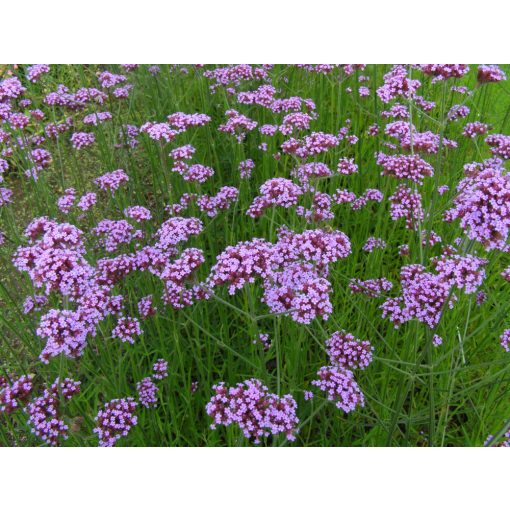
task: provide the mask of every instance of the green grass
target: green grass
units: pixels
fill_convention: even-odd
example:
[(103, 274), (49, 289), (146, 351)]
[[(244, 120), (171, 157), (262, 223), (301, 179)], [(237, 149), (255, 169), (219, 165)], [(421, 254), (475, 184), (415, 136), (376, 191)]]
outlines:
[[(483, 288), (489, 300), (478, 308), (474, 295), (461, 294), (453, 310), (446, 311), (436, 331), (445, 339), (439, 348), (431, 348), (431, 332), (421, 323), (409, 322), (396, 331), (390, 322), (381, 318), (380, 301), (349, 293), (348, 280), (386, 277), (396, 285), (390, 295), (398, 293), (399, 268), (405, 263), (425, 263), (440, 251), (440, 246), (421, 249), (418, 234), (391, 220), (387, 201), (353, 212), (348, 205), (335, 207), (335, 217), (325, 227), (342, 230), (352, 240), (352, 255), (333, 264), (329, 278), (333, 286), (333, 313), (329, 320), (301, 326), (285, 316), (271, 316), (260, 300), (260, 285), (250, 285), (233, 297), (221, 288), (215, 298), (176, 312), (160, 303), (160, 282), (148, 273), (133, 273), (117, 288), (125, 297), (126, 313), (135, 315), (138, 298), (153, 293), (160, 312), (142, 323), (144, 333), (132, 346), (110, 338), (114, 320), (105, 320), (79, 360), (58, 357), (43, 366), (37, 359), (44, 344), (35, 334), (39, 316), (22, 314), (23, 299), (33, 292), (29, 279), (10, 264), (14, 249), (24, 241), (21, 233), (32, 216), (45, 215), (75, 224), (86, 233), (102, 218), (122, 219), (122, 210), (129, 205), (149, 206), (154, 217), (148, 230), (150, 236), (165, 218), (164, 207), (185, 192), (214, 194), (221, 185), (240, 186), (238, 205), (210, 220), (193, 206), (186, 215), (201, 217), (205, 231), (185, 245), (203, 248), (207, 261), (197, 274), (204, 280), (217, 255), (228, 245), (260, 236), (274, 242), (280, 224), (299, 231), (310, 227), (291, 210), (277, 209), (254, 221), (244, 214), (264, 181), (275, 176), (288, 177), (296, 162), (285, 154), (278, 162), (272, 156), (281, 142), (253, 132), (242, 145), (217, 130), (227, 108), (235, 108), (259, 123), (277, 123), (280, 117), (257, 106), (239, 105), (221, 89), (213, 96), (201, 71), (190, 66), (186, 75), (161, 65), (162, 72), (154, 79), (143, 66), (128, 77), (134, 88), (127, 102), (111, 101), (103, 108), (112, 112), (114, 121), (95, 128), (97, 144), (78, 153), (71, 149), (68, 134), (45, 146), (53, 154), (53, 163), (36, 183), (22, 176), (27, 163), (20, 152), (3, 185), (15, 190), (15, 203), (0, 209), (0, 227), (9, 239), (0, 249), (0, 326), (1, 330), (0, 369), (7, 374), (35, 373), (38, 387), (64, 376), (82, 381), (82, 392), (62, 409), (71, 429), (66, 446), (96, 446), (93, 420), (99, 408), (110, 399), (136, 395), (136, 382), (149, 375), (157, 358), (169, 360), (169, 377), (161, 382), (157, 409), (138, 408), (138, 425), (117, 444), (124, 446), (249, 446), (236, 427), (212, 429), (204, 408), (212, 393), (211, 386), (222, 380), (231, 385), (252, 377), (260, 379), (273, 392), (295, 396), (301, 425), (295, 444), (278, 437), (266, 439), (267, 446), (480, 446), (489, 434), (498, 434), (510, 416), (510, 363), (497, 338), (509, 324), (509, 286), (499, 275), (510, 262), (510, 255), (498, 252), (485, 253), (480, 246), (464, 243), (462, 248), (490, 259)], [(348, 118), (359, 141), (354, 147), (343, 144), (317, 159), (335, 168), (340, 156), (354, 157), (360, 173), (320, 181), (318, 189), (329, 192), (345, 187), (360, 195), (366, 188), (379, 188), (387, 199), (398, 182), (381, 176), (374, 157), (382, 138), (366, 136), (366, 128), (375, 122), (385, 125), (378, 113), (385, 107), (376, 98), (375, 90), (389, 66), (368, 66), (363, 74), (370, 76), (371, 97), (359, 98), (357, 74), (342, 80), (336, 75), (311, 75), (297, 68), (278, 65), (269, 73), (280, 97), (299, 96), (314, 99), (319, 117), (312, 124), (312, 130), (336, 133)], [(430, 130), (459, 142), (459, 148), (426, 157), (436, 172), (423, 186), (423, 203), (429, 213), (421, 228), (436, 231), (447, 244), (463, 234), (457, 224), (444, 224), (442, 214), (450, 206), (465, 163), (491, 156), (481, 139), (476, 143), (461, 136), (463, 122), (447, 123), (443, 120), (449, 108), (465, 99), (471, 111), (467, 121), (480, 120), (492, 124), (495, 133), (507, 133), (510, 122), (510, 89), (506, 82), (480, 87), (470, 99), (450, 91), (451, 82), (433, 84), (421, 75), (421, 94), (438, 105), (429, 115), (412, 106), (413, 122), (420, 131)], [(367, 400), (364, 408), (346, 415), (318, 393), (311, 402), (302, 398), (319, 368), (328, 363), (323, 342), (339, 328), (372, 342), (376, 352), (372, 365), (355, 376)], [(115, 147), (123, 125), (162, 120), (175, 111), (207, 113), (213, 119), (209, 125), (185, 132), (172, 147), (190, 142), (197, 150), (195, 160), (215, 169), (215, 175), (203, 185), (188, 184), (170, 170), (169, 150), (144, 137), (135, 151)], [(55, 202), (67, 187), (76, 187), (77, 195), (96, 190), (92, 180), (104, 172), (124, 168), (131, 180), (112, 200), (103, 200), (83, 218), (75, 211), (64, 217)], [(44, 95), (63, 82), (71, 89), (98, 85), (95, 76), (98, 66), (52, 66), (52, 72), (38, 84), (24, 83), (35, 106), (44, 110), (48, 118), (62, 119), (63, 112), (41, 104)], [(0, 418), (0, 445), (41, 445), (41, 441), (30, 433), (25, 414), (20, 411)], [(368, 254), (360, 250), (369, 235), (386, 239), (388, 248)], [(256, 165), (251, 181), (240, 181), (237, 169), (240, 160), (252, 158)], [(269, 333), (274, 345), (267, 353), (251, 341), (261, 332)], [(105, 255), (89, 239), (87, 259), (92, 262)], [(476, 86), (476, 67), (455, 85)], [(411, 253), (405, 260), (398, 256), (398, 245), (409, 242)], [(434, 188), (448, 183), (451, 191), (440, 197)], [(256, 149), (263, 138), (269, 145), (266, 153)], [(51, 296), (50, 305), (63, 307), (60, 297)], [(81, 113), (76, 113), (76, 130), (80, 130)], [(198, 391), (190, 392), (193, 381), (198, 381)], [(121, 72), (116, 65), (107, 69)]]

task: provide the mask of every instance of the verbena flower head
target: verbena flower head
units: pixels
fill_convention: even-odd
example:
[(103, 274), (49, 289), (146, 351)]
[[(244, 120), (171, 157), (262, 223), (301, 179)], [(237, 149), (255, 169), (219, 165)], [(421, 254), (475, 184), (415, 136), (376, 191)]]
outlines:
[(506, 75), (497, 65), (491, 64), (493, 65), (482, 65), (478, 66), (478, 73), (477, 78), (479, 83), (484, 83), (497, 82), (506, 80)]
[(351, 279), (349, 284), (349, 288), (353, 294), (363, 294), (369, 297), (374, 298), (380, 297), (382, 294), (386, 293), (392, 289), (393, 285), (390, 281), (385, 278), (380, 278), (376, 279), (371, 279), (363, 281), (359, 279)]
[(156, 363), (153, 366), (153, 375), (152, 377), (157, 380), (161, 380), (167, 377), (168, 377), (168, 363), (166, 360), (162, 359), (158, 359)]
[(502, 249), (506, 243), (510, 226), (510, 209), (508, 205), (510, 201), (510, 177), (502, 172), (499, 167), (493, 166), (484, 169), (462, 180), (457, 188), (458, 194), (454, 201), (454, 206), (445, 213), (445, 220), (450, 222), (460, 218), (460, 225), (468, 237), (481, 243), (487, 250)]
[(51, 446), (58, 446), (61, 441), (68, 438), (68, 428), (61, 416), (61, 405), (60, 394), (67, 401), (80, 391), (80, 383), (67, 378), (62, 382), (56, 379), (49, 389), (45, 389), (42, 395), (30, 401), (25, 410), (28, 416), (27, 424), (31, 427), (31, 432), (37, 437), (41, 439)]
[(137, 306), (139, 314), (142, 319), (155, 315), (157, 311), (153, 304), (153, 299), (152, 295), (143, 297), (139, 300)]
[(354, 378), (353, 373), (349, 370), (343, 368), (332, 366), (324, 366), (317, 372), (318, 378), (310, 383), (315, 386), (326, 394), (328, 400), (334, 402), (337, 408), (342, 410), (347, 413), (354, 411), (357, 407), (364, 407), (364, 396)]
[(416, 264), (402, 267), (401, 276), (402, 295), (396, 298), (388, 298), (381, 307), (383, 318), (388, 317), (393, 323), (396, 328), (407, 321), (415, 319), (427, 325), (432, 329), (438, 324), (444, 311), (448, 307), (453, 307), (453, 297), (450, 293), (451, 287), (449, 280), (441, 275), (437, 275), (427, 272), (423, 266)]
[(336, 331), (330, 338), (326, 340), (326, 348), (331, 364), (338, 367), (351, 370), (358, 369), (364, 369), (372, 362), (372, 354), (373, 348), (369, 341), (356, 339), (352, 334), (344, 331)]
[(383, 76), (384, 84), (377, 89), (377, 94), (383, 103), (387, 103), (396, 98), (401, 97), (409, 99), (413, 97), (417, 90), (421, 85), (421, 81), (414, 79), (410, 79), (408, 76), (408, 71), (403, 65), (395, 65), (388, 73)]
[(306, 136), (302, 139), (298, 139), (292, 138), (283, 143), (281, 147), (282, 151), (287, 154), (294, 154), (298, 157), (304, 159), (324, 153), (335, 147), (339, 144), (338, 138), (334, 135), (321, 132), (312, 132), (311, 134)]
[(443, 340), (439, 335), (435, 334), (434, 334), (432, 338), (432, 343), (434, 347), (438, 347), (438, 346), (442, 345), (443, 341)]
[(422, 64), (418, 66), (425, 74), (430, 75), (434, 77), (434, 81), (443, 80), (451, 78), (459, 78), (467, 74), (469, 70), (469, 66), (465, 64)]
[(21, 404), (26, 401), (32, 392), (33, 388), (33, 374), (28, 375), (24, 375), (16, 379), (12, 379), (11, 383), (8, 382), (6, 378), (0, 377), (0, 413), (11, 413), (20, 407)]
[(50, 358), (63, 354), (71, 358), (76, 358), (81, 356), (86, 345), (86, 339), (90, 330), (83, 317), (79, 312), (68, 310), (58, 310), (52, 309), (42, 317), (36, 334), (43, 339), (47, 339), (47, 343), (40, 355), (40, 358), (43, 363), (48, 363)]
[(274, 206), (278, 206), (288, 208), (297, 204), (297, 201), (302, 192), (301, 188), (288, 179), (282, 178), (273, 178), (265, 182), (260, 188), (260, 194), (253, 202), (246, 214), (252, 217), (260, 217), (265, 209)]
[(500, 342), (505, 351), (510, 352), (510, 329), (506, 329), (501, 335), (500, 338)]
[(297, 404), (291, 395), (286, 395), (282, 397), (269, 393), (267, 387), (263, 385), (261, 381), (254, 379), (250, 379), (231, 387), (227, 387), (223, 382), (212, 387), (215, 393), (206, 407), (206, 412), (214, 420), (210, 428), (215, 429), (218, 425), (229, 426), (235, 424), (240, 428), (244, 436), (256, 444), (260, 443), (262, 438), (283, 433), (289, 441), (294, 441), (299, 421), (296, 415)]
[(257, 126), (257, 122), (241, 114), (237, 110), (231, 109), (225, 112), (228, 119), (226, 123), (219, 126), (218, 130), (231, 135), (240, 143), (245, 140), (246, 137), (249, 132), (254, 130)]
[(134, 220), (139, 223), (150, 220), (152, 217), (150, 210), (142, 206), (130, 206), (123, 211), (125, 216)]
[(158, 389), (151, 377), (146, 377), (137, 383), (136, 387), (138, 394), (138, 399), (141, 405), (147, 408), (156, 407), (157, 405), (157, 395)]
[(69, 188), (65, 190), (65, 194), (58, 199), (57, 205), (61, 212), (68, 214), (74, 204), (76, 197), (76, 192), (74, 188)]
[(96, 193), (90, 192), (82, 196), (78, 202), (77, 207), (83, 211), (87, 211), (97, 203), (97, 197)]
[(386, 175), (394, 177), (398, 179), (408, 179), (419, 184), (422, 184), (424, 178), (427, 177), (433, 176), (434, 172), (432, 166), (418, 156), (416, 155), (412, 156), (402, 155), (388, 156), (383, 153), (379, 153), (377, 157), (377, 164), (382, 166), (384, 168), (380, 175)]
[(255, 345), (260, 344), (264, 349), (265, 350), (269, 350), (272, 344), (272, 343), (269, 337), (269, 334), (265, 333), (260, 333), (257, 339), (253, 340), (253, 344)]
[(112, 331), (112, 338), (119, 338), (123, 342), (127, 342), (134, 345), (135, 340), (135, 336), (140, 336), (143, 332), (140, 326), (138, 319), (131, 317), (119, 317), (117, 324)]
[(4, 101), (17, 98), (24, 94), (26, 88), (22, 86), (21, 81), (16, 77), (11, 77), (0, 81), (0, 102), (4, 102)]
[(105, 404), (103, 408), (99, 411), (95, 419), (96, 425), (93, 432), (97, 434), (99, 439), (99, 446), (106, 447), (114, 446), (117, 441), (123, 437), (127, 436), (131, 428), (137, 424), (137, 417), (134, 415), (137, 405), (133, 398), (114, 399)]
[(100, 83), (102, 88), (112, 88), (119, 84), (124, 82), (127, 80), (126, 76), (112, 73), (108, 71), (104, 71), (98, 75), (98, 79)]
[(447, 281), (450, 286), (455, 286), (460, 289), (464, 289), (465, 294), (475, 293), (485, 278), (485, 271), (484, 266), (488, 264), (488, 260), (471, 255), (462, 256), (460, 255), (443, 255), (434, 261), (434, 265), (437, 272), (444, 281)]
[(97, 126), (95, 125), (101, 124), (113, 118), (111, 113), (107, 111), (103, 112), (93, 113), (92, 114), (86, 115), (83, 119), (83, 123), (85, 124), (92, 125)]
[(175, 139), (178, 133), (176, 130), (172, 129), (170, 125), (164, 122), (160, 123), (147, 122), (140, 127), (140, 133), (146, 133), (152, 140), (159, 141), (164, 141), (168, 143)]
[(77, 132), (71, 136), (71, 141), (73, 148), (79, 150), (85, 147), (92, 145), (95, 141), (95, 136), (93, 133)]
[(117, 190), (118, 190), (121, 185), (129, 181), (129, 178), (123, 169), (119, 169), (112, 172), (106, 173), (99, 177), (94, 181), (100, 189), (105, 190), (111, 191), (112, 193)]
[(0, 207), (1, 207), (9, 203), (12, 203), (12, 190), (7, 188), (1, 187), (0, 188)]
[(393, 195), (388, 198), (391, 204), (390, 209), (390, 213), (391, 219), (395, 221), (401, 218), (405, 218), (406, 222), (406, 227), (409, 229), (417, 230), (419, 224), (424, 218), (424, 211), (422, 205), (422, 198), (419, 192), (412, 189), (404, 185), (399, 185)]
[(462, 135), (468, 138), (474, 138), (479, 135), (485, 135), (488, 131), (490, 127), (486, 124), (476, 121), (471, 123), (467, 123), (464, 128)]
[(251, 176), (252, 171), (255, 167), (255, 163), (250, 159), (246, 159), (248, 160), (241, 161), (239, 164), (239, 169), (240, 177), (243, 179), (249, 179)]
[(386, 246), (386, 242), (382, 239), (381, 238), (369, 237), (362, 248), (362, 250), (370, 253), (374, 251), (376, 249), (384, 249)]
[(228, 284), (229, 294), (233, 294), (242, 288), (248, 283), (253, 283), (256, 277), (264, 277), (268, 275), (270, 268), (269, 260), (271, 255), (271, 244), (262, 239), (253, 239), (252, 241), (239, 243), (235, 246), (228, 246), (217, 258), (217, 263), (212, 267), (208, 282), (211, 286), (223, 285)]
[(499, 134), (493, 134), (486, 137), (485, 141), (491, 148), (491, 152), (496, 156), (498, 156), (504, 159), (510, 159), (510, 136)]

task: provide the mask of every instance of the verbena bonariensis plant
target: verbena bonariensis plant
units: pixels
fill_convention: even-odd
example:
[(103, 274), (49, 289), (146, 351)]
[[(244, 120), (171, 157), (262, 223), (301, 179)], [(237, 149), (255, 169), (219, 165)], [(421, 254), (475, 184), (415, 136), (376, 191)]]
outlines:
[(0, 441), (2, 445), (136, 446), (193, 445), (433, 446), (508, 445), (510, 406), (509, 349), (510, 213), (510, 107), (505, 66), (450, 64), (398, 65), (172, 65), (52, 66), (3, 66), (0, 81), (0, 296), (2, 333), (0, 391)]

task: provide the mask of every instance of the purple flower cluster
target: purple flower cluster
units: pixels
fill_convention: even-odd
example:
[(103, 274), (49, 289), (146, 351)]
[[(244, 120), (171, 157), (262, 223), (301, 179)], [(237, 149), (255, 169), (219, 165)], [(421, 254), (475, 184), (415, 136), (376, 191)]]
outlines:
[(123, 437), (127, 436), (131, 428), (137, 424), (137, 418), (134, 414), (137, 404), (132, 397), (120, 399), (114, 399), (104, 405), (95, 418), (96, 426), (92, 431), (98, 435), (99, 441), (99, 446), (106, 447), (114, 446), (117, 441)]
[(358, 407), (364, 407), (364, 396), (354, 378), (353, 373), (349, 370), (340, 367), (332, 366), (324, 366), (317, 372), (318, 378), (310, 383), (322, 391), (326, 393), (328, 400), (334, 402), (337, 408), (342, 410), (346, 413), (352, 412)]
[(263, 214), (264, 210), (273, 206), (278, 206), (288, 208), (296, 205), (299, 198), (303, 193), (301, 188), (288, 179), (282, 178), (274, 178), (266, 181), (260, 188), (260, 195), (256, 197), (246, 214), (254, 218), (259, 217)]
[(302, 216), (306, 219), (307, 223), (318, 223), (322, 221), (332, 220), (334, 218), (334, 214), (331, 209), (332, 203), (332, 198), (328, 193), (315, 192), (313, 196), (313, 201), (310, 208), (306, 210), (303, 206), (299, 206), (295, 209), (298, 216)]
[(436, 275), (425, 271), (424, 266), (417, 264), (402, 267), (400, 278), (402, 289), (402, 296), (387, 299), (381, 306), (382, 316), (390, 318), (396, 329), (405, 322), (415, 319), (427, 325), (432, 329), (437, 326), (446, 306), (453, 308), (454, 297), (450, 293), (452, 286), (449, 279), (440, 274)]
[(45, 389), (42, 395), (29, 402), (24, 411), (28, 414), (28, 420), (27, 424), (31, 427), (31, 432), (37, 437), (41, 439), (51, 446), (58, 446), (60, 441), (68, 438), (67, 432), (69, 428), (64, 422), (61, 416), (60, 405), (60, 395), (66, 400), (70, 399), (76, 394), (80, 392), (80, 383), (67, 378), (62, 382), (56, 379), (49, 389)]
[(412, 156), (402, 155), (388, 156), (383, 153), (379, 153), (377, 157), (377, 164), (382, 166), (383, 168), (381, 175), (388, 175), (400, 179), (408, 179), (419, 184), (422, 184), (424, 178), (432, 176), (434, 172), (432, 166), (418, 156), (416, 155)]
[(186, 285), (192, 277), (197, 268), (203, 263), (205, 259), (202, 250), (194, 248), (188, 248), (182, 252), (181, 256), (173, 262), (166, 265), (160, 276), (165, 285), (163, 297), (164, 302), (176, 309), (180, 309), (193, 304), (195, 299), (205, 299), (206, 296), (199, 286), (193, 286), (190, 290)]
[(143, 332), (141, 329), (138, 319), (131, 317), (119, 317), (117, 323), (115, 327), (112, 331), (112, 338), (119, 338), (123, 342), (128, 342), (133, 345), (135, 341), (134, 337), (142, 334)]
[(188, 114), (181, 112), (177, 112), (172, 114), (167, 117), (168, 124), (177, 129), (179, 133), (185, 132), (188, 128), (193, 127), (203, 126), (211, 121), (211, 117), (205, 114), (199, 113)]
[(94, 113), (87, 115), (83, 118), (83, 122), (84, 124), (97, 126), (97, 125), (112, 119), (113, 118), (111, 113), (107, 111), (103, 112)]
[(384, 293), (388, 292), (392, 289), (393, 285), (390, 281), (385, 278), (380, 278), (376, 279), (363, 280), (357, 279), (352, 279), (349, 284), (349, 288), (353, 294), (363, 294), (371, 298), (378, 298)]
[(268, 392), (268, 388), (260, 381), (255, 379), (250, 379), (229, 388), (222, 382), (212, 387), (215, 393), (206, 407), (206, 412), (214, 420), (210, 427), (214, 429), (219, 425), (228, 426), (235, 424), (240, 428), (244, 436), (256, 444), (260, 443), (262, 438), (283, 433), (289, 441), (294, 441), (299, 421), (296, 415), (297, 404), (291, 395), (279, 396)]
[(455, 286), (460, 289), (464, 289), (465, 294), (475, 293), (485, 278), (485, 271), (484, 266), (488, 264), (488, 260), (471, 255), (462, 256), (460, 255), (453, 255), (449, 256), (443, 255), (433, 261), (435, 269), (441, 278), (451, 286)]
[(0, 377), (0, 413), (11, 413), (20, 407), (20, 404), (26, 401), (30, 395), (33, 389), (33, 374), (28, 375), (24, 375), (16, 379), (11, 384), (5, 377)]
[(374, 251), (376, 249), (380, 249), (382, 250), (386, 248), (386, 241), (380, 238), (370, 237), (369, 237), (362, 248), (362, 250), (367, 252), (370, 253)]
[(111, 88), (116, 86), (126, 81), (127, 80), (126, 76), (122, 75), (114, 74), (108, 71), (104, 71), (98, 75), (98, 79), (102, 88)]
[(12, 190), (7, 188), (1, 187), (0, 188), (0, 207), (1, 207), (9, 203), (12, 203), (12, 198), (11, 200), (12, 194)]
[(138, 237), (132, 225), (125, 220), (114, 220), (104, 219), (99, 222), (97, 226), (91, 229), (91, 233), (95, 236), (99, 238), (99, 244), (108, 252), (115, 252), (121, 244), (129, 244), (134, 238)]
[(152, 217), (150, 210), (142, 206), (132, 206), (124, 209), (124, 214), (125, 216), (134, 220), (138, 223), (150, 220)]
[(265, 350), (269, 350), (272, 344), (268, 334), (267, 333), (261, 334), (263, 333), (259, 334), (258, 338), (252, 341), (254, 342), (251, 342), (255, 345), (260, 344), (264, 349)]
[(228, 246), (217, 258), (217, 263), (212, 267), (208, 282), (212, 286), (223, 285), (228, 284), (228, 293), (232, 295), (238, 290), (242, 289), (246, 284), (254, 282), (256, 277), (266, 278), (270, 269), (270, 258), (272, 251), (272, 245), (268, 242), (262, 239), (252, 239), (251, 241), (238, 243), (236, 246)]
[(137, 306), (139, 314), (142, 319), (145, 319), (156, 314), (156, 309), (153, 305), (153, 299), (152, 295), (143, 297), (139, 300)]
[(153, 368), (153, 379), (160, 380), (165, 379), (168, 375), (168, 363), (166, 360), (162, 359), (158, 359), (156, 363), (154, 363)]
[(460, 218), (460, 225), (468, 237), (481, 243), (487, 250), (502, 249), (506, 243), (510, 226), (510, 177), (502, 172), (500, 167), (491, 166), (476, 172), (461, 181), (457, 188), (458, 194), (454, 201), (454, 206), (445, 213), (445, 220), (450, 222)]
[(42, 317), (37, 331), (37, 335), (42, 338), (46, 338), (47, 342), (40, 355), (41, 362), (48, 363), (50, 358), (63, 354), (71, 358), (76, 358), (81, 356), (86, 344), (87, 335), (92, 332), (89, 326), (83, 317), (82, 313), (69, 310), (58, 310), (52, 309)]
[(293, 154), (300, 158), (304, 159), (324, 153), (339, 145), (339, 139), (334, 135), (321, 132), (313, 132), (301, 139), (291, 138), (282, 144), (281, 148), (284, 153), (289, 154)]
[(465, 105), (453, 105), (447, 114), (447, 118), (449, 121), (453, 121), (467, 117), (469, 115), (470, 111), (469, 107)]
[(158, 388), (153, 381), (151, 377), (146, 377), (137, 383), (136, 387), (138, 394), (138, 399), (141, 405), (147, 408), (153, 407), (157, 407), (157, 396)]
[(346, 175), (350, 175), (355, 173), (358, 172), (358, 166), (355, 164), (353, 159), (343, 158), (341, 158), (337, 166), (337, 172), (340, 174)]
[(255, 163), (250, 159), (246, 159), (248, 160), (241, 161), (239, 164), (239, 172), (241, 179), (249, 179), (251, 176), (252, 171), (255, 167)]
[(201, 164), (197, 164), (189, 165), (181, 161), (179, 161), (172, 167), (172, 171), (178, 173), (182, 176), (185, 181), (192, 182), (204, 183), (208, 179), (214, 175), (214, 171), (212, 168), (205, 166)]
[(208, 281), (210, 286), (229, 284), (229, 293), (232, 294), (257, 278), (262, 279), (264, 290), (264, 301), (270, 308), (273, 313), (289, 313), (296, 322), (308, 323), (318, 316), (326, 319), (332, 310), (329, 295), (331, 291), (331, 285), (323, 275), (327, 273), (329, 264), (348, 255), (351, 249), (348, 237), (338, 231), (329, 233), (321, 230), (309, 230), (299, 234), (284, 230), (280, 232), (278, 242), (274, 245), (258, 238), (229, 247), (218, 257), (218, 262), (212, 269)]
[(500, 341), (501, 345), (505, 350), (505, 351), (510, 352), (510, 329), (506, 329), (501, 335), (500, 337)]
[(351, 206), (353, 210), (359, 210), (368, 205), (369, 202), (373, 202), (380, 203), (384, 197), (381, 191), (376, 189), (367, 189), (364, 193), (357, 198), (352, 194), (354, 200), (347, 200), (346, 197), (351, 197), (350, 193), (345, 194), (345, 190), (341, 195), (342, 199), (347, 202), (351, 202)]
[(49, 65), (45, 64), (35, 64), (28, 67), (27, 70), (27, 76), (28, 80), (34, 83), (38, 82), (43, 75), (49, 73), (50, 69)]
[(372, 354), (373, 348), (370, 342), (366, 340), (361, 341), (357, 339), (350, 333), (343, 331), (336, 331), (326, 342), (326, 348), (331, 364), (337, 367), (350, 370), (359, 369), (364, 370), (372, 361)]
[(221, 188), (215, 196), (202, 195), (197, 198), (197, 205), (201, 211), (206, 213), (210, 217), (215, 217), (220, 210), (226, 210), (237, 200), (239, 192), (237, 188), (230, 186), (226, 186)]
[(478, 66), (478, 73), (477, 78), (479, 83), (484, 83), (497, 82), (506, 80), (506, 75), (497, 65), (491, 64), (493, 65), (482, 65)]
[(76, 190), (73, 188), (69, 188), (65, 190), (65, 194), (58, 199), (57, 204), (59, 210), (67, 215), (73, 206), (76, 199)]
[(90, 192), (83, 195), (78, 202), (77, 207), (83, 211), (87, 211), (97, 203), (97, 197), (96, 193)]
[(104, 174), (96, 179), (95, 182), (101, 190), (107, 190), (113, 192), (119, 189), (121, 185), (129, 181), (129, 177), (122, 168), (114, 171)]
[(510, 159), (510, 136), (499, 134), (493, 134), (486, 137), (485, 141), (491, 148), (491, 152), (496, 156), (498, 156), (504, 159)]
[(413, 97), (422, 83), (418, 80), (409, 78), (407, 69), (401, 65), (395, 65), (388, 73), (383, 76), (384, 84), (377, 89), (377, 94), (383, 103), (387, 103), (396, 98), (401, 97), (409, 99)]
[(418, 66), (422, 72), (428, 75), (433, 76), (435, 81), (448, 79), (451, 78), (459, 78), (465, 75), (469, 71), (469, 67), (465, 64), (422, 64)]
[(467, 123), (464, 127), (463, 136), (470, 138), (474, 138), (479, 135), (484, 135), (488, 132), (489, 128), (487, 124), (479, 122), (480, 121), (476, 121), (471, 123)]
[(85, 147), (92, 145), (95, 141), (95, 136), (93, 133), (79, 132), (75, 132), (71, 137), (71, 141), (73, 148), (79, 150)]
[(417, 230), (419, 224), (424, 218), (424, 211), (422, 205), (422, 199), (420, 193), (402, 184), (398, 186), (393, 195), (388, 198), (391, 204), (390, 209), (390, 213), (391, 219), (395, 221), (401, 218), (406, 219), (406, 228)]
[(221, 124), (218, 128), (219, 131), (230, 134), (240, 143), (245, 140), (246, 137), (249, 132), (254, 130), (257, 126), (257, 122), (250, 119), (244, 115), (240, 114), (237, 110), (232, 109), (225, 112), (228, 119), (225, 124)]

